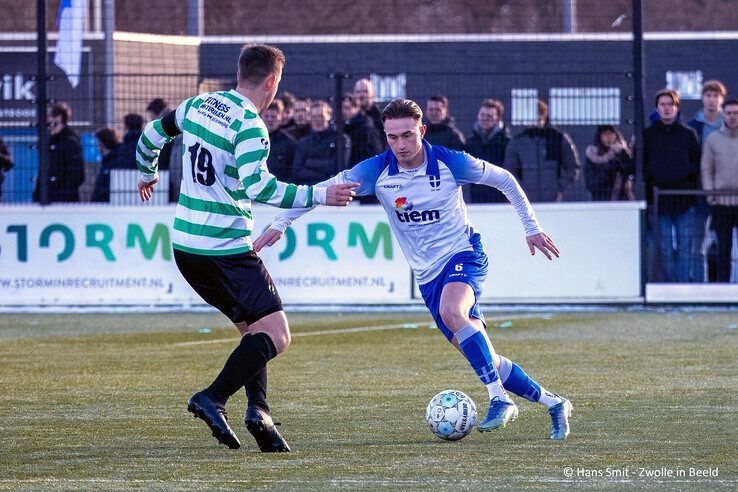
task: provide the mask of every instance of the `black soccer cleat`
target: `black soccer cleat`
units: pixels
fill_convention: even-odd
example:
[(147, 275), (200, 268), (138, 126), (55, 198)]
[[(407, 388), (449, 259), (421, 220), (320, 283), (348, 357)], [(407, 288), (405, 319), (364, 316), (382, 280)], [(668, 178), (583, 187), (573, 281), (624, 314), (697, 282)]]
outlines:
[(210, 428), (214, 437), (221, 443), (232, 449), (237, 449), (241, 446), (237, 437), (230, 427), (227, 421), (227, 415), (223, 406), (212, 399), (205, 393), (201, 391), (193, 395), (188, 401), (187, 410), (194, 415), (194, 417), (203, 420)]
[(255, 439), (261, 451), (265, 453), (274, 452), (290, 452), (291, 448), (286, 442), (276, 428), (279, 423), (275, 423), (267, 413), (252, 407), (246, 409), (245, 420), (246, 427)]

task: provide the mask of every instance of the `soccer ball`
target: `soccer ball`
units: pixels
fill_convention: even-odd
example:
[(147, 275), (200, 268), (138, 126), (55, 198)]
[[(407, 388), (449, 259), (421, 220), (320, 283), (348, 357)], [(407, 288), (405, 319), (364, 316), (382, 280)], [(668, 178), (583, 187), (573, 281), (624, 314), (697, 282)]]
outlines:
[(461, 391), (455, 390), (445, 390), (433, 397), (427, 407), (426, 414), (427, 423), (434, 434), (442, 439), (454, 441), (461, 439), (470, 433), (477, 420), (477, 414), (475, 405), (471, 398)]

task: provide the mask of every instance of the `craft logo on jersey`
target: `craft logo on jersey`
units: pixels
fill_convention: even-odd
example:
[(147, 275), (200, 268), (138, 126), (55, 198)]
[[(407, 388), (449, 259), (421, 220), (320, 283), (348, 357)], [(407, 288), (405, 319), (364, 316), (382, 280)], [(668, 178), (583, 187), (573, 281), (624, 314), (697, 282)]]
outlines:
[(414, 222), (412, 223), (427, 222), (440, 220), (440, 211), (436, 210), (417, 211), (413, 211), (413, 204), (405, 197), (400, 197), (395, 200), (395, 205), (396, 209), (395, 212), (399, 221), (405, 223)]

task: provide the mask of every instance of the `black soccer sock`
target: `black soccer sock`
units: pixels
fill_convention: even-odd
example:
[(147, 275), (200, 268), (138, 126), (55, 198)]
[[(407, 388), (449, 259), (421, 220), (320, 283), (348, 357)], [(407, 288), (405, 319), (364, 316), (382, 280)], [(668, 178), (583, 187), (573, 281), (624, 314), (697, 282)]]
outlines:
[(247, 384), (265, 368), (268, 361), (277, 355), (276, 348), (268, 335), (264, 333), (259, 333), (242, 337), (241, 341), (229, 357), (220, 373), (207, 390), (217, 401), (224, 405), (230, 396), (234, 394), (242, 387)]
[(249, 408), (257, 408), (269, 414), (269, 407), (266, 399), (267, 393), (267, 374), (268, 366), (266, 366), (245, 385), (246, 394)]

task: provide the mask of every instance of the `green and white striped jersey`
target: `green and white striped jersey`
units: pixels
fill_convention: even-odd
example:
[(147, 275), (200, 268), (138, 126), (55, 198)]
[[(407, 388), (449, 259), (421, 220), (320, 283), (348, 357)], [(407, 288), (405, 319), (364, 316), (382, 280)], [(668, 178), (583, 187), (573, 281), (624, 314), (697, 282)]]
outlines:
[[(270, 144), (268, 132), (253, 103), (237, 91), (232, 91), (204, 93), (183, 102), (175, 111), (174, 122), (183, 135), (182, 182), (173, 228), (172, 239), (174, 249), (202, 255), (228, 255), (251, 251), (253, 222), (251, 200), (284, 208), (310, 207), (325, 202), (326, 189), (283, 183), (270, 174), (266, 165)], [(147, 124), (138, 142), (136, 155), (138, 168), (144, 182), (151, 182), (156, 176), (158, 155), (161, 148), (173, 138), (171, 128), (167, 133), (160, 118)]]

